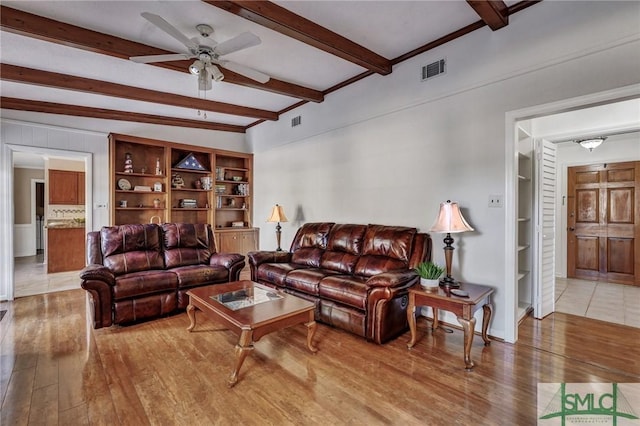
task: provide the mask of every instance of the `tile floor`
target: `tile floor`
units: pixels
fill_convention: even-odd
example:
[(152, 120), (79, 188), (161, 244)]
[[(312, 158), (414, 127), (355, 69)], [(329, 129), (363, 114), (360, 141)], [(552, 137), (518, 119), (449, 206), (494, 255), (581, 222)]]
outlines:
[(33, 256), (15, 258), (14, 268), (15, 286), (15, 298), (20, 297), (53, 292), (80, 288), (79, 271), (66, 272), (47, 274), (46, 269), (46, 264), (43, 263), (43, 254)]
[(640, 287), (568, 278), (557, 278), (555, 291), (556, 299), (555, 309), (558, 312), (582, 316), (609, 322), (636, 327), (640, 327)]

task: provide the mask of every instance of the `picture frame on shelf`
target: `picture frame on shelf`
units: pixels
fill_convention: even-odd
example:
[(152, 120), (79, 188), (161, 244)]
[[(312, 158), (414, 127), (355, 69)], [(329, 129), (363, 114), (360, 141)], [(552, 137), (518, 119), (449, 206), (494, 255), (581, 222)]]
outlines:
[(156, 192), (162, 192), (162, 183), (160, 182), (155, 182), (153, 185), (153, 191)]

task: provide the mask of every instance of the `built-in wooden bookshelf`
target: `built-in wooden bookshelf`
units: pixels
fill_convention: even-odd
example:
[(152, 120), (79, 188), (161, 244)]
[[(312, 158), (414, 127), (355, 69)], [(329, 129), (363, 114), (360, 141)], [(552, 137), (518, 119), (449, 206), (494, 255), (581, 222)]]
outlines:
[(228, 151), (118, 134), (110, 134), (110, 173), (111, 179), (110, 202), (110, 221), (112, 225), (156, 222), (209, 223), (214, 229), (219, 251), (243, 253), (258, 249), (258, 230), (252, 227), (252, 176), (253, 154)]

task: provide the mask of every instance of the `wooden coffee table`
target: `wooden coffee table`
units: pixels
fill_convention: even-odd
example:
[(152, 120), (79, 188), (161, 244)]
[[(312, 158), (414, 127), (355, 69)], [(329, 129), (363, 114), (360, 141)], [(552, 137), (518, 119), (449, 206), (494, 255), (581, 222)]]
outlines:
[(311, 352), (316, 353), (318, 349), (314, 346), (312, 341), (316, 330), (316, 323), (314, 319), (314, 303), (247, 280), (201, 287), (187, 291), (190, 300), (186, 311), (190, 320), (190, 325), (187, 330), (191, 332), (196, 324), (195, 309), (204, 313), (208, 318), (220, 322), (240, 337), (235, 349), (235, 360), (234, 367), (228, 382), (230, 388), (238, 382), (238, 373), (247, 355), (253, 348), (253, 344), (266, 334), (291, 326), (303, 323), (307, 328), (307, 347)]

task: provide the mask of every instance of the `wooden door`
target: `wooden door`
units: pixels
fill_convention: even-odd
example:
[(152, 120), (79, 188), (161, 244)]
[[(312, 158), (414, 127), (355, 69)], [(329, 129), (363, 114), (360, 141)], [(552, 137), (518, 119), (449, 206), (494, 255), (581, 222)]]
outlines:
[(568, 277), (590, 279), (636, 285), (640, 285), (640, 259), (640, 162), (630, 162), (572, 167), (568, 169), (568, 203), (567, 208), (568, 228), (567, 249)]

